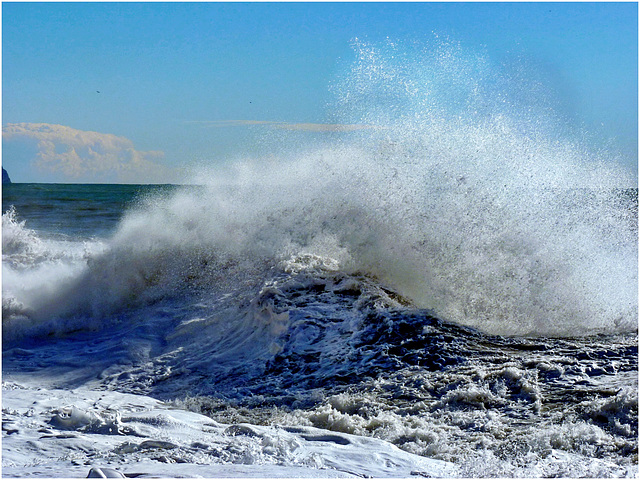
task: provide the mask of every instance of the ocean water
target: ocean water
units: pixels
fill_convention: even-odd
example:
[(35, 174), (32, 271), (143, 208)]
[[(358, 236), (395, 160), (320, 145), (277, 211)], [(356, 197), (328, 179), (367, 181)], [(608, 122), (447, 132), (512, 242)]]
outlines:
[[(275, 132), (263, 138), (266, 154), (200, 170), (187, 186), (10, 184), (3, 186), (3, 388), (3, 465), (10, 476), (37, 475), (38, 455), (45, 455), (50, 474), (81, 465), (127, 467), (128, 463), (165, 464), (173, 476), (180, 465), (270, 465), (265, 476), (296, 475), (273, 468), (306, 467), (315, 475), (502, 477), (636, 477), (638, 465), (638, 308), (637, 191), (630, 174), (611, 161), (611, 153), (577, 140), (550, 107), (548, 96), (532, 97), (529, 81), (512, 77), (483, 58), (444, 41), (425, 47), (354, 43), (358, 59), (333, 85), (332, 123), (364, 126), (323, 135)], [(190, 436), (196, 418), (134, 420), (147, 427), (125, 427), (128, 420), (114, 412), (137, 401), (121, 399), (138, 397), (139, 409), (159, 399), (170, 411), (203, 413), (226, 440), (216, 448)], [(78, 443), (87, 437), (104, 443), (95, 451)], [(71, 402), (66, 410), (47, 402), (45, 396)], [(351, 460), (372, 451), (379, 452), (355, 465)]]

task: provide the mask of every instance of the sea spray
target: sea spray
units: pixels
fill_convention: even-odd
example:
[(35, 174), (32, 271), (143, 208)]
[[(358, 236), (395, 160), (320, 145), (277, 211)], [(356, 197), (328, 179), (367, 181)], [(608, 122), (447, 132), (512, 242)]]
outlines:
[(192, 244), (231, 258), (235, 269), (241, 259), (250, 270), (253, 261), (274, 266), (294, 254), (309, 253), (336, 258), (345, 271), (363, 273), (379, 279), (421, 307), (431, 309), (444, 318), (499, 334), (571, 335), (636, 329), (637, 308), (637, 206), (629, 175), (605, 153), (571, 138), (567, 124), (554, 114), (550, 101), (537, 84), (506, 74), (482, 56), (465, 53), (458, 45), (437, 40), (430, 47), (356, 44), (358, 57), (350, 73), (333, 87), (338, 95), (333, 116), (342, 123), (365, 125), (369, 128), (302, 143), (299, 135), (274, 134), (280, 147), (263, 158), (242, 160), (212, 176), (197, 176), (196, 182), (205, 185), (196, 196), (187, 192), (140, 212), (139, 218), (170, 210), (172, 216), (156, 223), (175, 225), (181, 247)]
[(242, 290), (248, 299), (294, 255), (309, 254), (336, 259), (342, 271), (376, 278), (419, 307), (428, 308), (440, 317), (492, 333), (514, 335), (569, 335), (636, 330), (637, 310), (637, 193), (622, 189), (630, 185), (630, 176), (602, 152), (571, 139), (544, 95), (537, 95), (482, 56), (468, 53), (452, 42), (435, 40), (428, 46), (355, 43), (357, 58), (349, 74), (332, 86), (337, 96), (333, 118), (343, 123), (368, 125), (366, 129), (301, 140), (300, 133), (274, 132), (276, 148), (267, 148), (264, 157), (245, 160), (194, 175), (194, 186), (151, 196), (126, 214), (103, 253), (90, 256), (87, 266), (77, 277), (58, 284), (54, 292), (32, 303), (38, 317), (81, 315), (105, 318), (126, 308), (135, 308), (186, 294), (220, 296)]
[[(358, 450), (385, 465), (371, 475), (397, 469), (406, 454), (372, 447), (388, 441), (406, 452), (454, 463), (458, 477), (634, 476), (637, 472), (637, 189), (622, 189), (631, 177), (613, 166), (607, 153), (575, 140), (540, 97), (541, 85), (523, 89), (521, 80), (450, 43), (435, 41), (430, 46), (357, 43), (353, 70), (333, 86), (337, 96), (331, 124), (364, 125), (360, 130), (303, 133), (269, 129), (265, 135), (264, 155), (198, 171), (192, 186), (159, 189), (145, 186), (13, 185), (2, 193), (4, 205), (17, 204), (3, 215), (3, 343), (3, 408), (7, 414), (3, 453), (9, 473), (52, 474), (103, 460), (127, 472), (134, 463), (138, 473), (167, 475), (172, 462), (194, 475), (230, 463), (299, 465), (311, 445), (309, 465), (363, 473), (352, 461)], [(106, 422), (76, 422), (84, 413), (95, 413)], [(438, 476), (437, 472), (410, 467), (409, 474)], [(180, 407), (204, 413), (214, 421), (180, 411)], [(51, 419), (71, 413), (71, 425)], [(94, 447), (75, 443), (78, 432)], [(142, 394), (166, 401), (167, 409)], [(43, 441), (50, 456), (41, 457)]]

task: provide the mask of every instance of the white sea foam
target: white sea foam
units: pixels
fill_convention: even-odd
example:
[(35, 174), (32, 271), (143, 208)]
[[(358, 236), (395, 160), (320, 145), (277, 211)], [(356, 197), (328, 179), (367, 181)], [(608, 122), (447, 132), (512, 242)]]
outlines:
[[(43, 316), (42, 310), (46, 310), (56, 303), (62, 287), (68, 283), (76, 281), (86, 269), (86, 263), (88, 258), (105, 250), (105, 245), (99, 241), (78, 241), (72, 238), (43, 238), (35, 231), (26, 227), (26, 220), (18, 220), (19, 213), (12, 207), (3, 214), (2, 234), (3, 240), (2, 278), (3, 306), (3, 330), (6, 340), (40, 330), (40, 321)], [(60, 327), (53, 326), (54, 331)]]
[(336, 478), (369, 476), (406, 478), (411, 475), (435, 477), (452, 477), (457, 471), (454, 465), (409, 454), (383, 441), (305, 427), (268, 427), (242, 424), (222, 425), (204, 416), (170, 407), (148, 397), (82, 389), (73, 391), (51, 390), (6, 382), (3, 387), (3, 476), (20, 477), (86, 476), (92, 468), (106, 467), (124, 474), (158, 475), (162, 477), (297, 477)]

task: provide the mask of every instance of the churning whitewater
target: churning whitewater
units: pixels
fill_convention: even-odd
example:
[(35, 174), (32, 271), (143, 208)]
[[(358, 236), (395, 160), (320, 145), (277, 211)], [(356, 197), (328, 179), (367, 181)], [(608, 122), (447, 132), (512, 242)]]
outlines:
[(3, 468), (4, 476), (86, 476), (91, 468), (110, 468), (125, 474), (176, 476), (460, 477), (515, 476), (616, 477), (637, 475), (637, 253), (637, 192), (630, 173), (614, 166), (611, 153), (579, 141), (554, 112), (548, 95), (533, 96), (530, 78), (511, 75), (480, 55), (439, 39), (427, 46), (354, 43), (357, 57), (349, 72), (334, 82), (331, 123), (363, 126), (353, 131), (312, 134), (278, 131), (264, 137), (265, 155), (199, 171), (188, 186), (157, 186), (13, 184), (3, 186)]

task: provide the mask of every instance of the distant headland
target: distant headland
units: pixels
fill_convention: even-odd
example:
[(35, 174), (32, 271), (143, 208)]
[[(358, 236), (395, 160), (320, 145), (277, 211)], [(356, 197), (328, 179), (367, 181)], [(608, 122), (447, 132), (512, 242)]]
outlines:
[(9, 176), (7, 172), (3, 167), (2, 170), (2, 184), (8, 184), (12, 183)]

